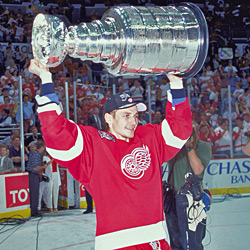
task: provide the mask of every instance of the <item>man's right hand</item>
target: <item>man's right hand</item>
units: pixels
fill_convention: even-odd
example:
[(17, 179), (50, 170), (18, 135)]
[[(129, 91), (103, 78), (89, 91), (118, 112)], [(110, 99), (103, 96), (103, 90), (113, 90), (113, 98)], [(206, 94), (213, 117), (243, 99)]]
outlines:
[(30, 72), (39, 76), (43, 73), (49, 72), (49, 68), (45, 66), (37, 59), (31, 59), (29, 69)]

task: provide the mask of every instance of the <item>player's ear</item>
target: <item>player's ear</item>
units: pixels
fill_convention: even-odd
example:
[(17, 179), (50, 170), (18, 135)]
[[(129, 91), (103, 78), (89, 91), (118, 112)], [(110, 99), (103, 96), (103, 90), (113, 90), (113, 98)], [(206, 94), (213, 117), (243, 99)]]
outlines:
[(107, 124), (111, 124), (112, 120), (112, 118), (113, 118), (111, 114), (107, 113), (105, 113), (104, 117), (105, 121)]

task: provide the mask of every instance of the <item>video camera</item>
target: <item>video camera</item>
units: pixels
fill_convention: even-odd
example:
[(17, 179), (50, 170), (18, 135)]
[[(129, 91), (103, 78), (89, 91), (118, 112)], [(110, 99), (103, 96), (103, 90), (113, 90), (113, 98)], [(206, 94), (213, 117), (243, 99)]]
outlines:
[(42, 173), (41, 181), (48, 182), (50, 181), (50, 179), (48, 175), (44, 173)]
[(181, 193), (183, 194), (187, 194), (189, 191), (192, 195), (194, 200), (196, 201), (200, 201), (202, 198), (202, 194), (200, 185), (200, 181), (203, 179), (197, 176), (192, 174), (193, 173), (187, 173), (185, 177), (185, 183), (181, 188)]

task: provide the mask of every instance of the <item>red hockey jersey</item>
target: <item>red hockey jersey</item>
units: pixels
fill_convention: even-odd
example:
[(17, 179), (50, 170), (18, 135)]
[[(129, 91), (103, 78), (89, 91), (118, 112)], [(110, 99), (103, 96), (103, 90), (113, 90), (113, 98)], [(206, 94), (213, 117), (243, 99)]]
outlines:
[(137, 127), (134, 138), (127, 142), (116, 138), (112, 134), (87, 126), (78, 125), (62, 116), (60, 106), (50, 99), (52, 94), (46, 96), (38, 97), (37, 101), (39, 105), (38, 111), (44, 137), (49, 154), (62, 166), (68, 168), (74, 178), (85, 185), (95, 201), (97, 222), (95, 249), (100, 250), (118, 249), (123, 247), (145, 243), (166, 238), (165, 223), (163, 208), (161, 170), (162, 163), (172, 158), (184, 144), (191, 133), (192, 127), (189, 103), (187, 99), (183, 102), (172, 107), (172, 103), (168, 101), (166, 108), (166, 117), (160, 125), (149, 124)]

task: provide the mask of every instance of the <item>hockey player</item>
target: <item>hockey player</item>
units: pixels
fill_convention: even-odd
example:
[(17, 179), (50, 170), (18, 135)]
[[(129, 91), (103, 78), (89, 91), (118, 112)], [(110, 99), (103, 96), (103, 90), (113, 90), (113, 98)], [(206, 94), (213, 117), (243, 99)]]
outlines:
[(166, 236), (163, 208), (161, 172), (161, 165), (177, 154), (191, 134), (192, 129), (191, 114), (188, 100), (185, 95), (181, 78), (170, 76), (170, 90), (166, 107), (166, 113), (164, 121), (159, 125), (148, 124), (144, 126), (137, 126), (138, 120), (138, 112), (147, 110), (144, 103), (135, 103), (131, 97), (125, 93), (115, 95), (106, 101), (104, 108), (104, 118), (108, 126), (107, 132), (98, 130), (94, 127), (78, 125), (62, 116), (62, 110), (54, 90), (51, 75), (48, 69), (34, 59), (31, 63), (29, 71), (40, 76), (42, 83), (41, 89), (42, 97), (36, 97), (39, 106), (37, 111), (42, 125), (42, 131), (49, 154), (62, 166), (68, 168), (73, 177), (87, 188), (95, 202), (97, 222), (95, 245), (96, 250), (124, 249), (129, 250), (155, 249), (167, 250), (171, 249), (165, 240)]

